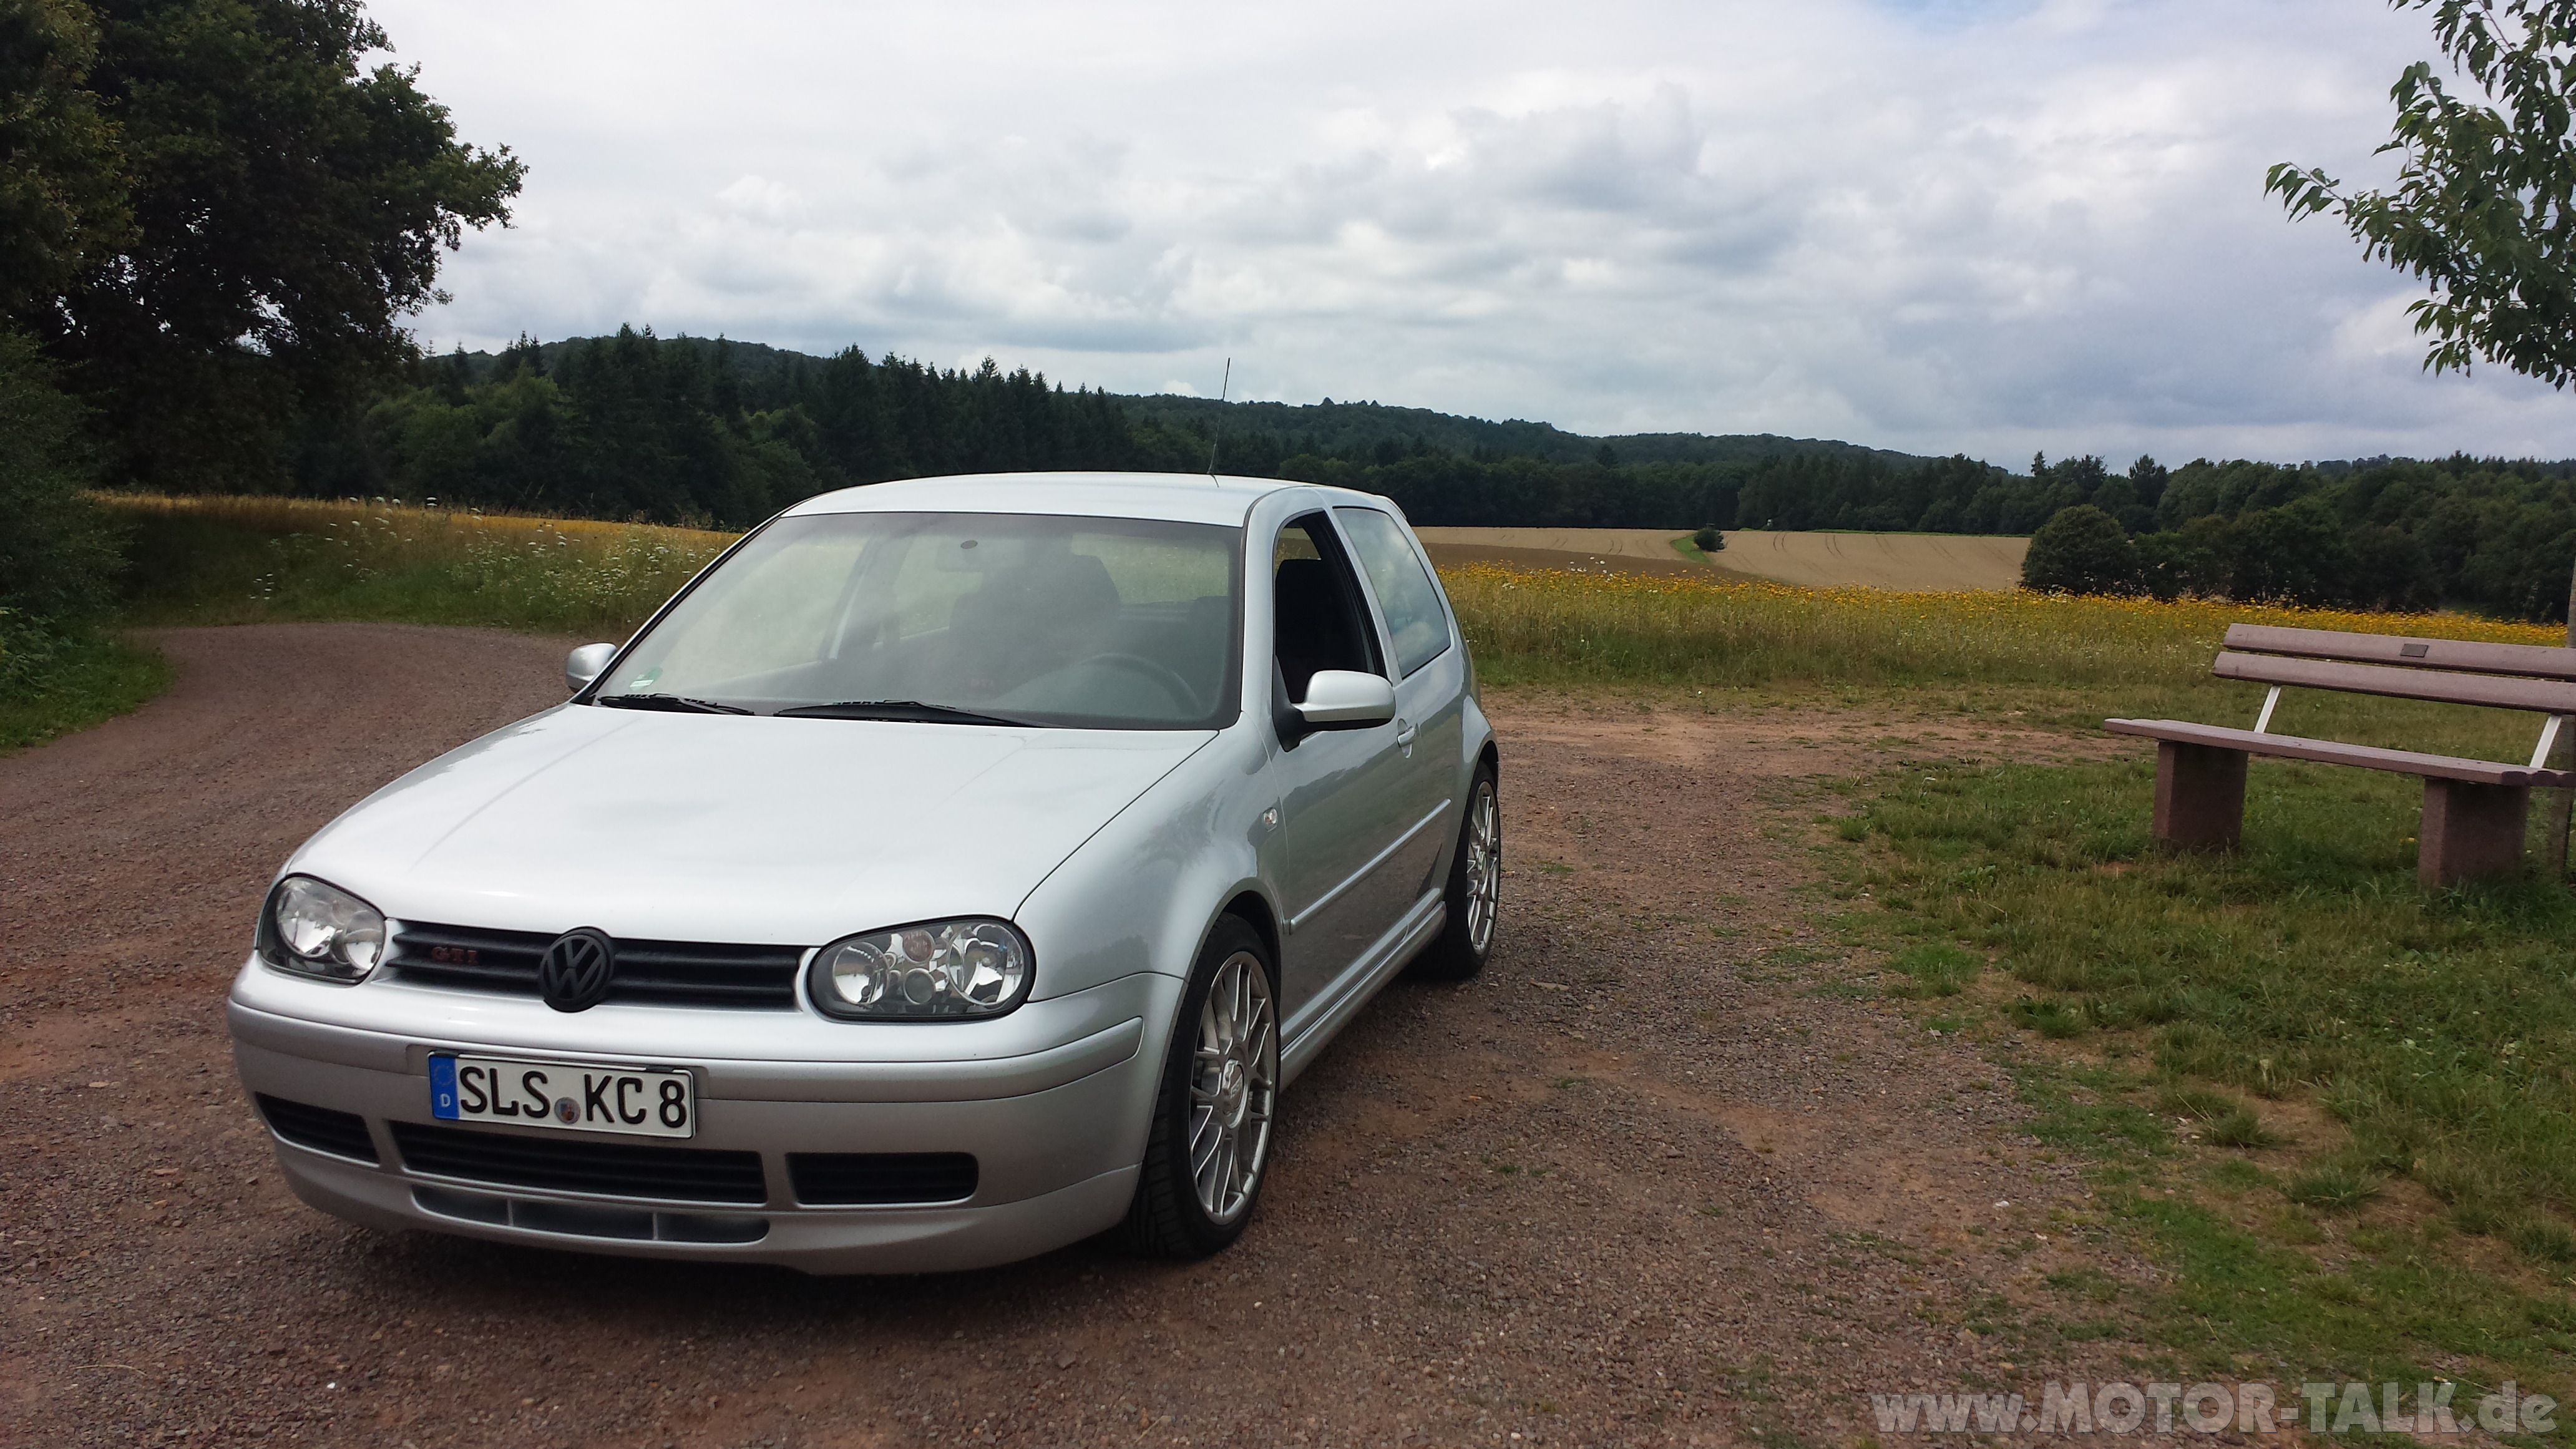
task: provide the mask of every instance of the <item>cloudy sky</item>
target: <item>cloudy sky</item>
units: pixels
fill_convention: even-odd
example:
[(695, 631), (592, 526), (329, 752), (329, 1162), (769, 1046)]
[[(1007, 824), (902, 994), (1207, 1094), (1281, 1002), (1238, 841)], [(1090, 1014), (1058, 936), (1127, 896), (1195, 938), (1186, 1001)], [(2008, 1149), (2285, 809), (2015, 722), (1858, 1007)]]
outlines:
[(1071, 383), (1213, 395), (1228, 355), (1239, 398), (1378, 400), (1596, 432), (1778, 432), (2022, 464), (2032, 452), (2296, 459), (2468, 452), (2576, 457), (2576, 401), (2496, 369), (2432, 379), (2403, 308), (2417, 293), (2325, 218), (2292, 225), (2260, 181), (2278, 159), (2384, 181), (2391, 81), (2432, 49), (2425, 20), (2375, 0), (1755, 0), (1209, 5), (1142, 0), (703, 4), (632, 0), (374, 0), (398, 50), (475, 144), (511, 146), (530, 166), (514, 227), (470, 237), (417, 331), (437, 349), (609, 331), (622, 322), (826, 352), (851, 344), (957, 365), (988, 356)]

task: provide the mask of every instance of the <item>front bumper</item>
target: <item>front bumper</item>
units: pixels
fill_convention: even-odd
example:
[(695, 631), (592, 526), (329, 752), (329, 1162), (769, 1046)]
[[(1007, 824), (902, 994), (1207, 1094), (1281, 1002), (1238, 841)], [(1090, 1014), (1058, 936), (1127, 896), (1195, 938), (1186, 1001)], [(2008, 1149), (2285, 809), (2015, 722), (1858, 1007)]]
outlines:
[[(509, 1242), (624, 1255), (768, 1263), (819, 1273), (944, 1271), (1016, 1261), (1114, 1226), (1129, 1205), (1154, 1101), (1164, 1024), (1173, 1019), (1183, 982), (1142, 973), (1048, 1002), (1032, 1002), (994, 1023), (842, 1028), (850, 1054), (913, 1059), (824, 1061), (744, 1055), (747, 1013), (638, 1008), (652, 1051), (601, 1051), (603, 1021), (566, 1018), (535, 1003), (475, 1001), (482, 1031), (386, 1031), (399, 1009), (387, 994), (449, 998), (462, 994), (389, 986), (333, 987), (284, 978), (254, 961), (236, 985), (228, 1010), (240, 1078), (253, 1094), (361, 1118), (375, 1163), (359, 1161), (356, 1140), (336, 1153), (277, 1137), (279, 1164), (294, 1192), (313, 1207), (374, 1227), (423, 1229)], [(699, 1131), (686, 1143), (436, 1121), (429, 1112), (428, 1056), (450, 1052), (687, 1069), (696, 1077)], [(762, 1201), (718, 1201), (565, 1191), (415, 1169), (392, 1130), (400, 1122), (531, 1141), (642, 1144), (759, 1155)], [(786, 1161), (788, 1153), (971, 1153), (978, 1168), (973, 1194), (953, 1202), (813, 1207), (799, 1201)], [(697, 1017), (734, 1055), (685, 1054), (671, 1049)], [(581, 1048), (538, 1045), (550, 1018), (580, 1023)], [(814, 1046), (810, 1029), (781, 1020), (777, 1038), (793, 1049)], [(423, 1024), (457, 1026), (424, 1009)], [(370, 1025), (315, 1019), (324, 1011)], [(953, 1053), (922, 1060), (945, 1042)]]

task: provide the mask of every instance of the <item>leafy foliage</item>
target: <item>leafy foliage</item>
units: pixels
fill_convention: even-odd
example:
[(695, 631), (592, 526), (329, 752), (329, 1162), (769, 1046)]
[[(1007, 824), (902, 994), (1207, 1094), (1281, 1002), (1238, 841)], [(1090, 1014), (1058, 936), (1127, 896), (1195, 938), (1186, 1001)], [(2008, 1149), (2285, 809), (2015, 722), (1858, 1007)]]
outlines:
[(2138, 554), (2116, 518), (2095, 505), (2081, 504), (2061, 510), (2035, 533), (2023, 563), (2022, 586), (2036, 591), (2087, 594), (2113, 594), (2133, 591), (2138, 572)]
[(0, 0), (0, 313), (15, 313), (53, 292), (131, 234), (118, 132), (84, 82), (96, 57), (97, 28), (86, 6), (67, 0)]
[(2266, 190), (2279, 194), (2295, 218), (2334, 211), (2370, 255), (2426, 280), (2434, 294), (2410, 305), (2417, 331), (2431, 338), (2426, 367), (2465, 371), (2481, 356), (2562, 388), (2576, 375), (2576, 148), (2569, 141), (2571, 87), (2576, 89), (2576, 0), (2391, 0), (2396, 9), (2431, 8), (2437, 41), (2455, 68), (2497, 105), (2453, 94), (2428, 62), (2409, 66), (2390, 91), (2399, 113), (2384, 152), (2402, 152), (2404, 161), (2395, 190), (2347, 193), (2321, 170), (2280, 162), (2267, 172)]
[(434, 296), (437, 264), (466, 228), (504, 220), (522, 169), (506, 150), (486, 153), (456, 141), (447, 111), (417, 88), (415, 72), (384, 64), (362, 72), (360, 58), (391, 43), (351, 0), (6, 0), (24, 34), (49, 38), (30, 93), (60, 124), (31, 124), (58, 159), (36, 179), (11, 183), (52, 206), (18, 206), (0, 218), (0, 256), (35, 254), (56, 264), (14, 307), (93, 405), (108, 472), (122, 479), (167, 486), (277, 487), (283, 443), (299, 417), (325, 416), (371, 389), (413, 351), (399, 319)]
[(24, 335), (0, 329), (0, 601), (1, 625), (16, 630), (45, 625), (74, 625), (90, 621), (105, 607), (119, 564), (114, 538), (103, 516), (80, 492), (87, 480), (79, 436), (79, 407), (55, 388), (52, 370)]

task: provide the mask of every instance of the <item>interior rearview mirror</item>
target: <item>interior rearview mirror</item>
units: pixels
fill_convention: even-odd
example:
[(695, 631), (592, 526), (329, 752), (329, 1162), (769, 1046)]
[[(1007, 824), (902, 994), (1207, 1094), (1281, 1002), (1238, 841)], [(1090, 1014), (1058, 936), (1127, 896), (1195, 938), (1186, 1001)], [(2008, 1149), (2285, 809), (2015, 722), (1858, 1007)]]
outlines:
[(1380, 676), (1352, 671), (1318, 670), (1309, 679), (1304, 702), (1295, 708), (1306, 726), (1314, 730), (1342, 730), (1372, 727), (1394, 719), (1395, 699), (1392, 683)]
[(592, 643), (573, 649), (567, 658), (564, 668), (564, 680), (569, 691), (578, 692), (594, 681), (606, 667), (617, 651), (618, 646), (608, 643)]

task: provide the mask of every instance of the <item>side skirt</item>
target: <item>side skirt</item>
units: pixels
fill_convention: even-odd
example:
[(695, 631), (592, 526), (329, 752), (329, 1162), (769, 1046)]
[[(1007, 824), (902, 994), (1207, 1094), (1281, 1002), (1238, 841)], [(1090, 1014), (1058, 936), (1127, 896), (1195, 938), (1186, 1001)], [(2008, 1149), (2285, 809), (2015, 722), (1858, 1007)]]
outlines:
[(1446, 906), (1439, 891), (1427, 892), (1405, 916), (1324, 991), (1320, 992), (1301, 1020), (1290, 1024), (1281, 1051), (1282, 1086), (1292, 1082), (1373, 996), (1439, 934), (1446, 924)]

